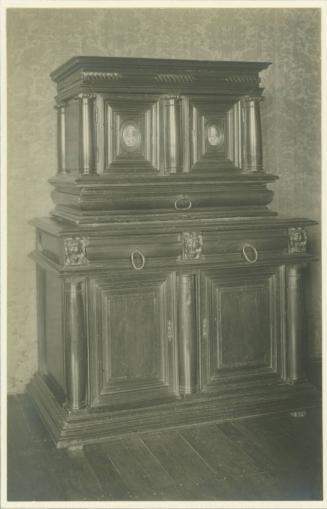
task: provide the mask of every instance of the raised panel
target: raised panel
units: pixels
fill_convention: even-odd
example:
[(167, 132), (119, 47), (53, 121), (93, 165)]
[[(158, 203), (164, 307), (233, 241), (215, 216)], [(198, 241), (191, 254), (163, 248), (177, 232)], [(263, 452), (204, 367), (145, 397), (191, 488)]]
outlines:
[(271, 367), (272, 361), (272, 351), (271, 347), (270, 326), (271, 319), (269, 305), (269, 281), (265, 281), (260, 284), (248, 286), (234, 286), (217, 289), (217, 321), (218, 325), (217, 336), (218, 341), (217, 348), (216, 369), (229, 369), (245, 367)]
[(122, 380), (143, 380), (152, 379), (164, 380), (165, 376), (163, 368), (160, 338), (160, 325), (158, 321), (159, 313), (159, 289), (152, 292), (149, 288), (143, 292), (131, 291), (122, 295), (113, 291), (106, 297), (105, 308), (105, 316), (108, 341), (104, 342), (104, 366), (106, 378), (105, 383), (111, 385)]
[(177, 390), (176, 353), (175, 334), (171, 334), (176, 313), (175, 280), (174, 274), (154, 276), (142, 275), (136, 276), (104, 278), (92, 280), (90, 284), (90, 323), (91, 327), (90, 346), (90, 368), (91, 404), (95, 406), (108, 405), (114, 406), (135, 405), (154, 400), (171, 397)]
[(275, 374), (277, 378), (283, 376), (285, 355), (284, 318), (284, 273), (282, 269), (248, 268), (250, 269), (237, 269), (230, 273), (219, 271), (209, 271), (201, 276), (201, 315), (202, 323), (201, 356), (202, 375), (201, 386), (205, 388), (223, 381), (233, 381), (243, 377), (252, 378)]
[(211, 171), (224, 170), (235, 170), (238, 165), (234, 155), (234, 149), (233, 142), (235, 135), (235, 126), (231, 122), (229, 111), (233, 110), (235, 100), (213, 97), (209, 98), (193, 98), (190, 102), (190, 145), (191, 171), (199, 170), (203, 171), (207, 170)]
[(117, 97), (106, 97), (104, 101), (105, 117), (105, 171), (110, 172), (133, 171), (137, 170), (140, 172), (158, 171), (159, 167), (159, 135), (158, 131), (159, 115), (159, 104), (156, 97), (151, 98), (140, 96), (132, 98), (119, 96)]

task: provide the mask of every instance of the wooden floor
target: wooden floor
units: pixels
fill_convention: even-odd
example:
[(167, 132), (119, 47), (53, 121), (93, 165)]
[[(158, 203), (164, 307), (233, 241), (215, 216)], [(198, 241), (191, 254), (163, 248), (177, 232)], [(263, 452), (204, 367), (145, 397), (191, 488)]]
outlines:
[(321, 415), (318, 409), (310, 410), (305, 418), (296, 418), (283, 414), (217, 424), (209, 424), (160, 432), (147, 433), (129, 438), (119, 439), (73, 451), (55, 449), (28, 396), (10, 396), (8, 404), (8, 501), (38, 500), (63, 501), (86, 500), (90, 501), (123, 500), (296, 500), (318, 500), (322, 498), (321, 479)]

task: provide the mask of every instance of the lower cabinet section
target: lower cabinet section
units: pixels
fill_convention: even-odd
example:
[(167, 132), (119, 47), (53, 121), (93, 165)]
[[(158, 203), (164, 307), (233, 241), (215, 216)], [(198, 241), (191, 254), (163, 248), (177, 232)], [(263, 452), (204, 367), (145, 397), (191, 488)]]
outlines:
[(200, 422), (274, 411), (286, 407), (288, 401), (291, 409), (303, 407), (303, 393), (310, 394), (307, 401), (313, 402), (312, 390), (306, 382), (303, 367), (303, 318), (301, 276), (303, 263), (231, 267), (195, 266), (191, 264), (175, 270), (134, 270), (127, 273), (107, 271), (71, 274), (58, 274), (38, 266), (38, 285), (39, 325), (39, 351), (40, 371), (31, 386), (31, 392), (59, 446), (88, 442), (133, 431)]

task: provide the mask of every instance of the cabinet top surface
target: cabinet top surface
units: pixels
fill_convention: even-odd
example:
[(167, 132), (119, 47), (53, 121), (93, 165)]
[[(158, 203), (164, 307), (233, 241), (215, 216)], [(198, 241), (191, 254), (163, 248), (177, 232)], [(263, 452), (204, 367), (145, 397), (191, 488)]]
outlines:
[(123, 70), (136, 74), (141, 74), (145, 71), (152, 73), (156, 73), (161, 71), (170, 72), (187, 71), (190, 73), (199, 71), (204, 72), (215, 73), (239, 71), (242, 72), (258, 72), (268, 67), (271, 62), (235, 61), (222, 60), (218, 61), (210, 60), (193, 60), (171, 59), (115, 57), (85, 56), (74, 56), (51, 73), (51, 78), (55, 81), (59, 81), (68, 75), (79, 70), (86, 72), (116, 71)]

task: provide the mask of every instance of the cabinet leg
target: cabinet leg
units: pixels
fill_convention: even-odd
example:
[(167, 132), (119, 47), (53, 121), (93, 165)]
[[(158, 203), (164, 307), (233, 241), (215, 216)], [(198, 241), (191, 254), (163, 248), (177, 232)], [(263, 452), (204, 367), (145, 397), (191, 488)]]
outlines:
[(301, 410), (299, 411), (294, 411), (290, 412), (290, 415), (295, 418), (303, 418), (307, 416), (307, 411), (305, 410)]

